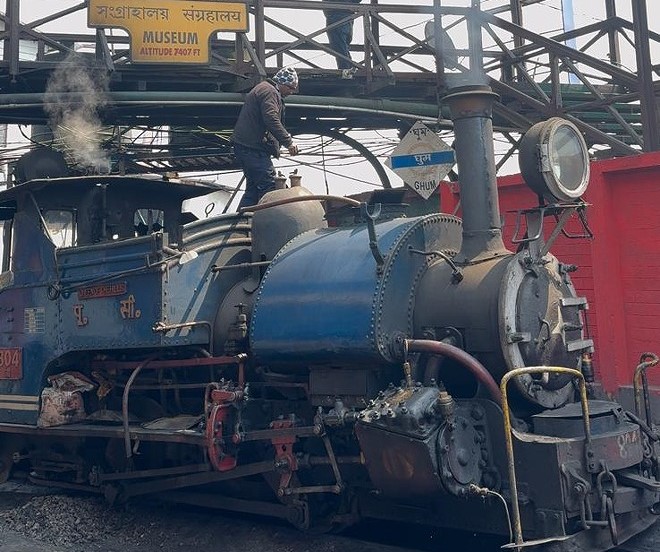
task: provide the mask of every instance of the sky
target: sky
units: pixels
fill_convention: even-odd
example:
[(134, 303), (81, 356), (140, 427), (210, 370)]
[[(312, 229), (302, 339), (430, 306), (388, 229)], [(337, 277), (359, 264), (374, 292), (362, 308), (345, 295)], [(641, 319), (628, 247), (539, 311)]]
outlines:
[[(342, 145), (338, 146), (311, 136), (295, 137), (303, 152), (324, 152), (328, 155), (323, 159), (317, 155), (302, 155), (294, 158), (286, 156), (276, 163), (278, 169), (286, 175), (296, 168), (303, 177), (303, 184), (315, 193), (342, 194), (373, 189), (380, 186), (375, 171), (352, 150)], [(562, 0), (547, 0), (540, 4), (524, 8), (525, 27), (535, 32), (549, 35), (562, 30)], [(80, 4), (80, 0), (20, 0), (21, 21), (28, 22), (36, 20), (62, 9)], [(365, 144), (384, 162), (398, 142), (395, 132), (353, 134), (353, 136)], [(579, 27), (605, 18), (604, 0), (573, 0), (574, 22)], [(41, 31), (52, 32), (86, 32), (86, 10), (81, 11), (37, 28)], [(401, 29), (417, 36), (423, 36), (428, 15), (416, 16), (399, 14), (396, 20)], [(296, 22), (305, 21), (298, 30), (302, 32), (310, 32), (325, 26), (320, 10), (308, 10), (304, 16), (301, 12), (295, 12)], [(240, 173), (204, 175), (209, 179), (234, 187), (241, 177)], [(634, 68), (634, 47), (621, 40), (623, 66)], [(466, 33), (457, 25), (450, 33), (457, 47), (461, 48), (467, 46)], [(616, 0), (617, 14), (625, 18), (631, 19), (631, 0)], [(384, 44), (398, 44), (399, 35), (382, 26), (380, 40)], [(316, 52), (314, 62), (326, 67), (334, 67), (332, 56)], [(267, 31), (269, 40), (292, 40), (291, 36), (272, 28)], [(289, 21), (293, 10), (272, 10), (269, 14), (285, 22)], [(509, 0), (482, 0), (482, 10), (509, 4)], [(443, 6), (470, 6), (470, 0), (443, 0)], [(361, 25), (355, 24), (354, 44), (364, 43)], [(502, 174), (518, 172), (517, 162), (513, 160), (504, 167)], [(407, 1), (379, 0), (381, 5), (407, 5)], [(393, 186), (402, 185), (401, 180), (387, 168)], [(433, 5), (433, 0), (414, 0), (416, 5)], [(452, 18), (445, 17), (442, 24), (452, 26)], [(442, 137), (451, 144), (451, 132)], [(319, 0), (307, 0), (309, 4), (318, 6)], [(19, 134), (14, 130), (10, 134), (10, 141)], [(296, 60), (287, 60), (293, 67), (297, 66)], [(655, 19), (650, 19), (649, 23), (654, 30)], [(496, 143), (496, 150), (501, 151), (502, 147)], [(318, 40), (326, 41), (324, 34)], [(483, 45), (489, 46), (487, 37)], [(116, 34), (123, 31), (111, 30)], [(602, 57), (607, 55), (603, 48)], [(507, 19), (507, 14), (499, 14)]]

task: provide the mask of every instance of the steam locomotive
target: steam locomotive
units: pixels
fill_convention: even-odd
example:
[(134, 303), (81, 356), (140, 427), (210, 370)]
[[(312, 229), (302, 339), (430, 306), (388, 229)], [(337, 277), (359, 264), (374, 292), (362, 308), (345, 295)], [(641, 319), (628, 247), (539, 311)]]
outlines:
[(644, 365), (637, 375), (639, 406), (633, 413), (600, 394), (592, 366), (593, 343), (584, 332), (586, 300), (576, 294), (569, 275), (577, 268), (561, 262), (548, 251), (570, 217), (581, 218), (589, 168), (586, 144), (572, 123), (558, 118), (533, 126), (521, 145), (522, 173), (539, 197), (539, 207), (521, 212), (516, 252), (506, 249), (502, 239), (492, 140), (492, 91), (470, 86), (445, 96), (454, 122), (463, 219), (439, 213), (407, 218), (398, 204), (337, 198), (326, 202), (299, 186), (275, 190), (244, 211), (197, 220), (182, 211), (182, 201), (209, 193), (210, 185), (113, 175), (33, 179), (0, 192), (4, 255), (0, 284), (0, 475), (5, 480), (13, 469), (28, 473), (32, 481), (101, 493), (116, 503), (143, 495), (282, 518), (303, 529), (340, 529), (368, 516), (507, 536), (515, 548), (536, 546), (551, 551), (609, 549), (653, 524), (660, 507), (659, 436), (644, 394)]

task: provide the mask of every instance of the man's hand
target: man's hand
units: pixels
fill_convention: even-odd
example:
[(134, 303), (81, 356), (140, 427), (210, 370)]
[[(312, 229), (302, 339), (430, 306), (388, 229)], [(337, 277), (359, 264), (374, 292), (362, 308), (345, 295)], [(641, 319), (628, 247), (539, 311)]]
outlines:
[(292, 143), (289, 147), (288, 145), (288, 151), (290, 155), (297, 155), (299, 152), (298, 146), (296, 144)]

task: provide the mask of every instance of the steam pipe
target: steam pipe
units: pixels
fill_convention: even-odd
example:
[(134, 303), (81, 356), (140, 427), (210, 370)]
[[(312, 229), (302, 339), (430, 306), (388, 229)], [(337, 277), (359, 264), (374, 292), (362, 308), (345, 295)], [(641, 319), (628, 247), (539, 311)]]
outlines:
[(491, 397), (498, 405), (502, 406), (502, 393), (494, 378), (488, 371), (476, 358), (459, 348), (442, 342), (429, 340), (406, 340), (407, 347), (409, 352), (423, 353), (427, 353), (444, 356), (455, 360), (470, 371), (475, 377), (486, 389)]
[[(296, 95), (287, 98), (287, 107), (298, 108), (320, 107), (332, 111), (350, 111), (384, 115), (414, 120), (420, 119), (427, 122), (438, 123), (438, 104), (424, 104), (381, 99), (341, 98), (341, 97)], [(221, 106), (234, 106), (238, 108), (244, 104), (244, 94), (229, 92), (204, 92), (150, 91), (146, 92), (120, 91), (107, 92), (108, 107), (121, 108), (135, 106), (161, 106), (165, 104), (171, 107)], [(0, 94), (0, 105), (5, 109), (16, 110), (33, 107), (40, 107), (49, 100), (45, 93)], [(86, 98), (84, 93), (70, 93), (59, 95), (60, 100), (69, 104), (83, 104)], [(449, 122), (441, 119), (442, 124)]]
[(442, 99), (449, 105), (455, 132), (455, 146), (460, 185), (460, 197), (462, 208), (463, 232), (463, 241), (461, 250), (455, 259), (457, 263), (466, 263), (496, 256), (506, 251), (502, 238), (496, 176), (496, 169), (493, 142), (492, 108), (494, 100), (497, 96), (488, 86), (467, 86), (454, 88), (452, 92)]

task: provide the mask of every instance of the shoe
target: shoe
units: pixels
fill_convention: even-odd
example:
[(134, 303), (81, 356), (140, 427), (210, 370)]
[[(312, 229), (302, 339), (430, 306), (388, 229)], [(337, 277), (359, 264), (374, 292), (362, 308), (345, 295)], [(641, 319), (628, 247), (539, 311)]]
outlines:
[(342, 70), (341, 77), (343, 79), (353, 79), (354, 75), (357, 73), (358, 69), (354, 67), (355, 68), (344, 69)]

